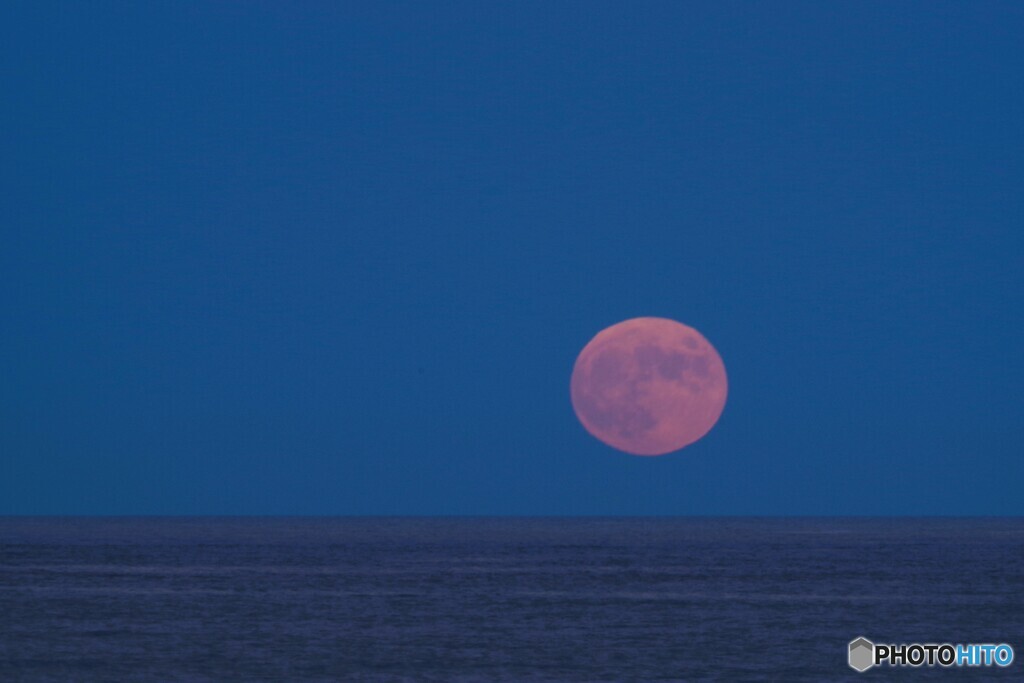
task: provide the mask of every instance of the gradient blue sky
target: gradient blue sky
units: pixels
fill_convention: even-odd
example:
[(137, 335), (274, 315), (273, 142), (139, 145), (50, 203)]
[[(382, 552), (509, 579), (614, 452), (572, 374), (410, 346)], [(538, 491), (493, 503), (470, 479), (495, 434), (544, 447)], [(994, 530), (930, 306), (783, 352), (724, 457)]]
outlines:
[[(0, 181), (0, 513), (527, 514), (1022, 514), (1024, 275), (1024, 4), (1017, 2), (156, 2), (34, 2), (0, 6)], [(640, 459), (612, 451), (586, 434), (572, 414), (567, 384), (576, 353), (602, 327), (640, 314), (674, 318), (700, 329), (720, 350), (732, 387), (722, 420), (707, 438), (676, 455)]]

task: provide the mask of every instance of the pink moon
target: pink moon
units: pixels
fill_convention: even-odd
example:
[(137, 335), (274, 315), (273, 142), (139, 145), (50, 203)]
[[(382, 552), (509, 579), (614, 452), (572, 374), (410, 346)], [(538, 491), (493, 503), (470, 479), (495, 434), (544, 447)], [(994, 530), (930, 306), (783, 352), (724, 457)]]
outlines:
[(673, 320), (655, 317), (641, 317), (620, 322), (601, 331), (582, 349), (575, 363), (570, 383), (571, 401), (577, 417), (589, 433), (609, 446), (634, 455), (651, 456), (666, 454), (692, 444), (708, 433), (718, 420), (726, 402), (728, 383), (723, 361), (711, 343), (695, 329)]

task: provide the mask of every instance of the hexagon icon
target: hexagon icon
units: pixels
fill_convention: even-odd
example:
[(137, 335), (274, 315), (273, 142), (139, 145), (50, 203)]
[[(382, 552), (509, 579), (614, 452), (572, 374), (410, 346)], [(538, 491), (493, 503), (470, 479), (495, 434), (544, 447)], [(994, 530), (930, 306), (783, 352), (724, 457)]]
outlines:
[(873, 654), (874, 646), (872, 642), (863, 637), (859, 637), (849, 643), (849, 651), (848, 660), (849, 666), (860, 672), (865, 671), (873, 665)]

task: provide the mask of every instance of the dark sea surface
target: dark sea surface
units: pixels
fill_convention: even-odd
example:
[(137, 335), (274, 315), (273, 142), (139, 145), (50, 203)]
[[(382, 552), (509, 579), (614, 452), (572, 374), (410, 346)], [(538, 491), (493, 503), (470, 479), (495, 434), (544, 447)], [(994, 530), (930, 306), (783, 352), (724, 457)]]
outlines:
[[(0, 681), (647, 681), (1024, 680), (1024, 519), (607, 518), (0, 518)], [(924, 642), (1011, 643), (1017, 660), (1006, 669), (876, 668), (860, 675), (847, 666), (847, 643), (861, 634), (877, 643)]]

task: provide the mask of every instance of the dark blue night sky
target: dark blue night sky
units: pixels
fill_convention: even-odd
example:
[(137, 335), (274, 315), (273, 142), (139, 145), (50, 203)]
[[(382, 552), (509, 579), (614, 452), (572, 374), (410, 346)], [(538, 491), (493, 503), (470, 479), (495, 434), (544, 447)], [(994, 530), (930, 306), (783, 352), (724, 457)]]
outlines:
[[(1024, 5), (1018, 2), (716, 2), (321, 2), (6, 2), (0, 10), (0, 232), (0, 514), (1022, 514), (1024, 414)], [(673, 318), (696, 327), (718, 347), (730, 374), (730, 397), (721, 421), (705, 439), (675, 455), (641, 459), (613, 451), (585, 433), (572, 412), (567, 386), (575, 355), (602, 327), (643, 314)]]

